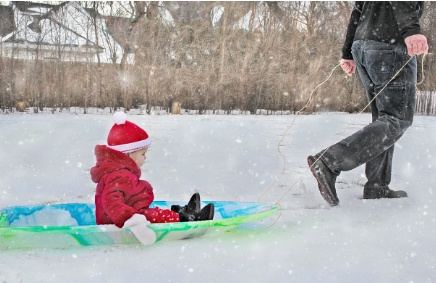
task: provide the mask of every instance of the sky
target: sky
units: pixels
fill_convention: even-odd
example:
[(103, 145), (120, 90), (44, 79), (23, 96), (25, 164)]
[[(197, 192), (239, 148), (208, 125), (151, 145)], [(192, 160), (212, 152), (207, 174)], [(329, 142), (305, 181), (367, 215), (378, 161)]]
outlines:
[[(283, 136), (295, 116), (288, 115), (140, 115), (138, 111), (128, 113), (128, 119), (144, 128), (153, 140), (141, 176), (151, 183), (157, 200), (188, 200), (192, 193), (198, 191), (204, 201), (219, 200), (279, 203), (282, 210), (280, 214), (262, 221), (251, 223), (229, 232), (207, 234), (199, 238), (159, 242), (151, 246), (129, 245), (96, 246), (75, 248), (4, 250), (0, 259), (0, 282), (204, 282), (436, 282), (435, 236), (436, 226), (435, 186), (436, 116), (416, 116), (413, 124), (396, 145), (391, 188), (408, 191), (409, 197), (404, 199), (362, 200), (365, 179), (363, 166), (341, 174), (336, 182), (340, 206), (332, 208), (326, 204), (319, 193), (316, 182), (307, 168), (306, 158), (369, 123), (371, 119), (370, 114), (327, 113), (297, 116), (295, 122)], [(95, 163), (94, 145), (104, 143), (112, 122), (111, 114), (96, 110), (87, 115), (80, 110), (60, 113), (14, 114), (0, 114), (0, 207), (75, 202), (93, 202), (95, 186), (90, 179), (89, 170)]]

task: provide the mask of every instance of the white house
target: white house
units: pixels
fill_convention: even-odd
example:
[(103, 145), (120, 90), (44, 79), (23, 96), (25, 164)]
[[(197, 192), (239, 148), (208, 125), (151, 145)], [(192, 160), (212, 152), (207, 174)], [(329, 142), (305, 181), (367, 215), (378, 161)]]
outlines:
[[(120, 63), (123, 52), (122, 47), (113, 38), (108, 31), (106, 20), (99, 17), (92, 17), (90, 13), (76, 2), (66, 2), (56, 5), (26, 2), (11, 2), (9, 10), (13, 13), (13, 30), (11, 31), (11, 24), (7, 25), (10, 31), (4, 34), (0, 33), (0, 52), (1, 56), (18, 59), (25, 59), (54, 60), (82, 62)], [(7, 18), (2, 17), (1, 21)]]

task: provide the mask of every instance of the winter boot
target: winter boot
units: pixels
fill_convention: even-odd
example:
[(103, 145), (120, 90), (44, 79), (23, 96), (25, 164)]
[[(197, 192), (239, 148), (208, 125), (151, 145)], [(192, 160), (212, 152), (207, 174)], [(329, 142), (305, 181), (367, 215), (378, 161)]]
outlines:
[(214, 216), (214, 205), (213, 203), (209, 203), (204, 207), (197, 213), (195, 215), (195, 221), (212, 220)]
[(401, 190), (396, 191), (388, 188), (382, 189), (383, 188), (373, 189), (365, 188), (364, 191), (363, 198), (366, 199), (371, 199), (390, 198), (401, 198), (406, 197), (408, 196), (406, 192)]
[(210, 203), (204, 207), (199, 211), (191, 214), (184, 212), (180, 212), (179, 214), (181, 223), (182, 222), (199, 221), (208, 220), (212, 220), (214, 216), (214, 203)]
[(396, 190), (398, 191), (388, 189), (385, 193), (385, 198), (399, 198), (408, 197), (407, 192), (400, 190)]
[(187, 205), (183, 206), (177, 205), (173, 205), (171, 206), (171, 210), (177, 213), (179, 213), (184, 212), (189, 214), (193, 214), (196, 212), (200, 211), (200, 197), (199, 193), (194, 193), (191, 198)]
[[(339, 200), (336, 193), (335, 185), (336, 179), (338, 175), (334, 173), (324, 164), (322, 160), (318, 158), (313, 156), (308, 156), (307, 161), (310, 168), (312, 172), (318, 183), (319, 190), (324, 199), (332, 206), (335, 206), (339, 204)], [(318, 159), (316, 163), (314, 162)]]

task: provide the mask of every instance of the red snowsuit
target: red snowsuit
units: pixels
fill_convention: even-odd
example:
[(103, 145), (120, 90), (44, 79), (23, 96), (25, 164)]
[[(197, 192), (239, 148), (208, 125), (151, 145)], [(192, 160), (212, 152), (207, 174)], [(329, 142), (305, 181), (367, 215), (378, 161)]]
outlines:
[(135, 214), (143, 214), (152, 223), (179, 222), (179, 214), (170, 210), (161, 209), (157, 207), (153, 208), (149, 208), (154, 199), (153, 188), (147, 181), (139, 180), (141, 175), (141, 171), (133, 160), (127, 155), (109, 148), (104, 145), (97, 145), (94, 150), (97, 160), (96, 166), (90, 169), (92, 181), (97, 183), (95, 198), (96, 212), (96, 224), (114, 224), (118, 227), (122, 227), (125, 221), (132, 217)]

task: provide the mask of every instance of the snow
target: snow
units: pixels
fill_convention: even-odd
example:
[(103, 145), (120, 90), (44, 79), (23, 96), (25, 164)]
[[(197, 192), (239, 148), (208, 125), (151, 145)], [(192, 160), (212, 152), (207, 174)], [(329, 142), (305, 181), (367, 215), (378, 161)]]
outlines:
[[(279, 154), (278, 143), (295, 116), (289, 115), (129, 115), (128, 119), (145, 128), (152, 139), (152, 144), (142, 169), (143, 175), (154, 187), (156, 200), (188, 200), (192, 192), (199, 191), (203, 200), (263, 201), (274, 203), (280, 200), (281, 215), (226, 233), (207, 235), (194, 239), (156, 243), (151, 246), (129, 245), (102, 246), (56, 249), (29, 249), (0, 251), (0, 282), (278, 282), (436, 282), (435, 240), (436, 226), (435, 183), (436, 117), (417, 116), (412, 126), (396, 144), (391, 188), (407, 190), (409, 197), (404, 199), (363, 200), (364, 166), (340, 174), (337, 184), (340, 206), (331, 209), (319, 194), (315, 180), (307, 169), (306, 158), (367, 124), (371, 119), (369, 114), (359, 115), (324, 113), (318, 115), (298, 116), (281, 143)], [(113, 122), (112, 115), (74, 114), (63, 112), (55, 114), (0, 114), (0, 207), (67, 202), (93, 202), (94, 185), (90, 179), (89, 170), (94, 164), (93, 148), (97, 144), (103, 144)]]

